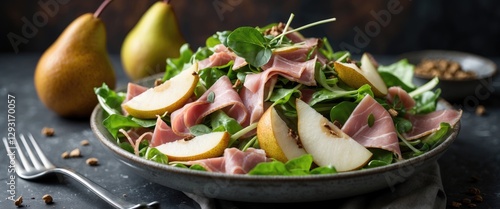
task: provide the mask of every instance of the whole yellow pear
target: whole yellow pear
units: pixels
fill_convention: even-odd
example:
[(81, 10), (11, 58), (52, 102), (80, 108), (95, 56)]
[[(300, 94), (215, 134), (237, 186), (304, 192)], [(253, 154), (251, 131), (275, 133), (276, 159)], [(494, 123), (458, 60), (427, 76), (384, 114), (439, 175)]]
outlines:
[(63, 32), (58, 38), (43, 54), (39, 60), (35, 70), (34, 81), (35, 87), (39, 98), (45, 106), (52, 110), (62, 117), (79, 118), (90, 116), (91, 112), (98, 102), (94, 91), (94, 87), (98, 87), (105, 83), (111, 88), (115, 87), (116, 80), (114, 71), (107, 52), (106, 45), (106, 34), (105, 27), (103, 23), (96, 14), (87, 13), (82, 15), (73, 21)]
[(127, 35), (122, 44), (121, 53), (121, 59), (124, 70), (131, 80), (136, 80), (158, 73), (165, 71), (167, 58), (175, 58), (179, 56), (179, 49), (185, 42), (179, 28), (176, 16), (171, 5), (166, 1), (158, 1), (149, 8), (134, 27)]

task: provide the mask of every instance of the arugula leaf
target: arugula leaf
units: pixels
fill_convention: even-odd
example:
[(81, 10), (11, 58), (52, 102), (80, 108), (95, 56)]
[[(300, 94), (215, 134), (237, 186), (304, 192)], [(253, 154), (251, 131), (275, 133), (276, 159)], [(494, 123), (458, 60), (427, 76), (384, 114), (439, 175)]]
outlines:
[(260, 67), (267, 63), (271, 59), (272, 51), (269, 45), (269, 41), (263, 36), (261, 32), (255, 28), (251, 27), (240, 27), (231, 32), (227, 38), (227, 46), (235, 53), (239, 56), (243, 58), (251, 65), (256, 67)]
[(189, 127), (189, 130), (192, 135), (197, 136), (198, 136), (210, 133), (212, 132), (212, 129), (211, 129), (207, 126), (203, 124), (199, 124)]
[(144, 158), (150, 160), (163, 164), (168, 164), (168, 157), (157, 149), (153, 147), (147, 147), (146, 153), (144, 154)]
[(333, 107), (330, 111), (330, 120), (333, 121), (337, 121), (341, 123), (341, 124), (345, 124), (345, 123), (350, 116), (351, 114), (354, 110), (356, 106), (355, 102), (343, 101)]
[(94, 87), (94, 91), (97, 96), (100, 105), (106, 113), (110, 115), (117, 114), (121, 114), (121, 105), (125, 98), (125, 94), (121, 92), (116, 92), (110, 89), (109, 88), (104, 82), (101, 87), (95, 88)]
[(308, 103), (312, 106), (320, 102), (327, 101), (329, 101), (342, 98), (349, 100), (350, 99), (354, 99), (357, 101), (359, 101), (367, 94), (373, 95), (370, 85), (366, 84), (355, 90), (346, 90), (339, 87), (333, 87), (333, 91), (331, 91), (326, 89), (322, 89), (313, 93), (311, 101)]
[(423, 143), (428, 145), (430, 148), (431, 149), (435, 148), (438, 145), (443, 141), (445, 140), (447, 136), (451, 133), (452, 127), (449, 123), (442, 122), (444, 123), (440, 123), (440, 128), (435, 132), (423, 138), (422, 141)]
[(165, 81), (173, 77), (183, 70), (186, 64), (190, 62), (191, 58), (193, 55), (193, 51), (189, 48), (189, 44), (186, 43), (181, 46), (179, 50), (181, 55), (177, 58), (167, 58), (166, 62), (167, 62), (166, 70), (164, 76), (161, 80)]
[(243, 129), (243, 128), (235, 119), (230, 117), (224, 112), (220, 110), (218, 110), (210, 115), (210, 124), (213, 129), (213, 131), (226, 131), (232, 135), (233, 134)]
[(367, 165), (366, 164), (365, 168), (371, 168), (388, 165), (392, 163), (394, 158), (394, 154), (391, 152), (386, 150), (373, 148), (369, 148), (370, 152), (373, 154), (371, 159)]
[(382, 78), (384, 82), (389, 87), (395, 86), (399, 86), (408, 92), (415, 90), (415, 86), (413, 83), (414, 65), (410, 64), (407, 59), (402, 59), (402, 60), (387, 66), (380, 65), (378, 68), (379, 73)]
[(276, 160), (269, 162), (265, 162), (257, 164), (252, 170), (247, 173), (250, 175), (282, 175), (289, 176), (317, 174), (326, 174), (337, 173), (336, 169), (332, 167), (318, 167), (310, 171), (313, 161), (312, 155), (308, 154), (301, 155), (303, 156), (292, 159), (285, 163)]
[(117, 138), (119, 130), (120, 129), (125, 129), (143, 127), (140, 125), (129, 116), (125, 116), (118, 114), (111, 114), (113, 115), (109, 115), (106, 119), (104, 119), (102, 123), (114, 138)]

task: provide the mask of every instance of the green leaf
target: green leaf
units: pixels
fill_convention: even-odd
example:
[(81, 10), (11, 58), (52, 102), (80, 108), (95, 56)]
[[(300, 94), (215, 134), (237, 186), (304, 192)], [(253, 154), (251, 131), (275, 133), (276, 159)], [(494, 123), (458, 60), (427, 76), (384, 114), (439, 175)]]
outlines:
[(256, 67), (260, 67), (267, 63), (271, 59), (272, 51), (268, 45), (267, 39), (256, 29), (252, 27), (240, 27), (231, 32), (227, 38), (227, 45), (234, 53), (243, 58), (251, 65)]
[(310, 173), (311, 174), (333, 174), (338, 173), (336, 169), (334, 168), (336, 167), (330, 166), (321, 166), (323, 167), (318, 167), (311, 170)]
[(451, 131), (452, 129), (451, 125), (448, 123), (440, 123), (440, 128), (436, 131), (429, 135), (423, 138), (422, 141), (423, 143), (428, 145), (430, 148), (431, 149), (435, 148), (438, 145), (443, 141), (444, 141)]
[(367, 119), (367, 123), (369, 127), (372, 127), (374, 125), (375, 119), (375, 118), (373, 114), (369, 114), (368, 118)]
[(198, 125), (191, 126), (189, 129), (190, 133), (195, 136), (197, 136), (207, 134), (212, 132), (212, 129), (211, 129), (207, 126), (203, 124), (196, 124)]
[(282, 104), (284, 104), (290, 101), (291, 98), (296, 98), (300, 97), (301, 93), (300, 91), (295, 88), (291, 89), (279, 88), (273, 91), (269, 99), (269, 101), (274, 102), (275, 105)]
[(204, 167), (198, 164), (193, 164), (195, 165), (191, 165), (189, 168), (189, 169), (194, 170), (203, 171), (207, 171)]
[(157, 149), (152, 147), (148, 147), (146, 152), (144, 158), (150, 160), (163, 164), (168, 164), (168, 157)]
[(300, 170), (309, 171), (313, 162), (313, 158), (312, 155), (308, 154), (307, 154), (302, 155), (302, 156), (289, 160), (285, 165), (288, 170)]
[(372, 157), (370, 161), (365, 168), (370, 168), (388, 165), (392, 163), (394, 159), (394, 154), (390, 151), (382, 149), (374, 148), (369, 148), (369, 151), (373, 153)]
[(337, 121), (341, 123), (341, 124), (345, 124), (345, 123), (350, 116), (351, 114), (354, 110), (356, 106), (355, 102), (343, 101), (333, 107), (330, 111), (330, 120), (333, 121)]
[(116, 92), (110, 89), (109, 88), (104, 82), (101, 87), (95, 88), (94, 87), (94, 91), (97, 96), (100, 105), (106, 113), (110, 115), (117, 114), (121, 114), (121, 105), (125, 98), (125, 94), (121, 92)]
[(166, 62), (167, 62), (166, 70), (164, 76), (161, 80), (165, 81), (173, 77), (183, 70), (186, 64), (190, 62), (191, 58), (193, 55), (193, 51), (189, 48), (189, 44), (185, 43), (187, 44), (183, 44), (179, 50), (181, 55), (177, 58), (167, 58)]
[(408, 63), (407, 59), (402, 59), (402, 60), (387, 66), (380, 65), (378, 68), (379, 73), (381, 76), (384, 82), (389, 87), (395, 86), (399, 86), (408, 92), (415, 90), (415, 86), (413, 83), (414, 65)]
[(130, 117), (125, 116), (117, 114), (111, 114), (113, 115), (109, 115), (106, 119), (104, 119), (102, 123), (111, 134), (114, 138), (117, 138), (119, 130), (120, 129), (124, 129), (129, 130), (127, 129), (133, 128), (142, 127)]
[(253, 169), (248, 172), (249, 175), (286, 175), (291, 173), (286, 169), (286, 168), (285, 164), (279, 161), (272, 161), (270, 162), (260, 163), (256, 165)]
[(228, 116), (227, 114), (220, 110), (218, 110), (210, 115), (210, 124), (213, 129), (219, 131), (226, 131), (232, 135), (233, 134), (243, 129), (243, 128), (235, 119)]
[(215, 98), (215, 93), (212, 91), (211, 90), (208, 94), (207, 98), (207, 102), (212, 103), (214, 102)]

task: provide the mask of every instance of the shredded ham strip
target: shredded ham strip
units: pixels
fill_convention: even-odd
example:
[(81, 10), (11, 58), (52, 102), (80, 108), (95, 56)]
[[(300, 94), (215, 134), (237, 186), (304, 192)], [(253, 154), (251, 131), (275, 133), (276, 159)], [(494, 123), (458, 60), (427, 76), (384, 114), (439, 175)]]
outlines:
[(120, 131), (126, 137), (128, 141), (134, 149), (134, 154), (137, 156), (139, 156), (139, 148), (141, 141), (145, 139), (148, 136), (152, 137), (154, 135), (150, 132), (146, 132), (141, 135), (134, 141), (130, 135), (129, 136), (129, 132), (128, 132), (123, 129), (119, 129), (119, 133)]

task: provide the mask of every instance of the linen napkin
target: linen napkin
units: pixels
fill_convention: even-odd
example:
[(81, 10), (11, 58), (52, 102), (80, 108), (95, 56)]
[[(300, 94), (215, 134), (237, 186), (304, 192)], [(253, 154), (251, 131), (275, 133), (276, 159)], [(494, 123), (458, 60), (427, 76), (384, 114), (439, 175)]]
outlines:
[(395, 185), (392, 189), (388, 188), (362, 195), (347, 198), (330, 200), (317, 202), (289, 203), (259, 203), (241, 202), (213, 199), (208, 198), (188, 193), (184, 193), (199, 204), (201, 209), (256, 209), (279, 208), (326, 208), (351, 209), (377, 209), (381, 208), (388, 209), (414, 208), (431, 209), (437, 209), (446, 208), (446, 196), (442, 185), (439, 164), (435, 162), (414, 175), (402, 183)]

